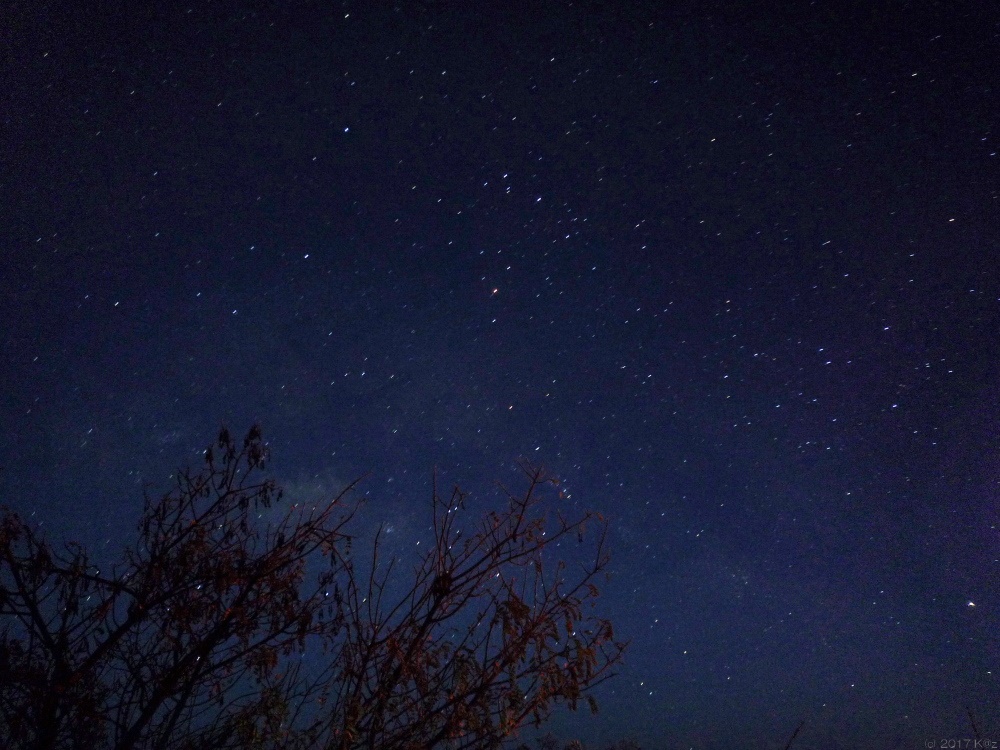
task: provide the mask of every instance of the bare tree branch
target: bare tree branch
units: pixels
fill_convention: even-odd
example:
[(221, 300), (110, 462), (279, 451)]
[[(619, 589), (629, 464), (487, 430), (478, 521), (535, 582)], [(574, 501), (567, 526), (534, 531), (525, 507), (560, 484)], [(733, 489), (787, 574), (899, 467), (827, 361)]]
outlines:
[[(360, 506), (349, 499), (356, 482), (323, 504), (290, 504), (276, 521), (268, 509), (282, 501), (281, 490), (261, 473), (269, 453), (256, 426), (239, 445), (223, 428), (199, 471), (178, 471), (175, 489), (155, 501), (147, 497), (136, 540), (109, 574), (100, 572), (80, 546), (68, 545), (58, 552), (9, 509), (0, 513), (0, 734), (16, 750), (94, 749), (299, 748), (406, 750), (414, 748), (494, 748), (525, 724), (543, 722), (558, 703), (574, 708), (584, 696), (596, 711), (590, 690), (612, 674), (627, 644), (615, 641), (610, 623), (592, 614), (599, 593), (593, 582), (607, 567), (607, 523), (591, 513), (569, 520), (557, 512), (551, 524), (542, 511), (545, 489), (557, 484), (536, 467), (522, 466), (529, 487), (520, 495), (503, 489), (507, 506), (473, 519), (466, 510), (468, 496), (457, 488), (444, 497), (434, 488), (431, 505), (433, 540), (401, 587), (396, 559), (381, 561), (382, 529), (377, 530), (363, 575), (355, 566), (348, 527)], [(589, 562), (571, 571), (551, 555), (563, 540), (582, 539), (587, 523), (597, 523)]]

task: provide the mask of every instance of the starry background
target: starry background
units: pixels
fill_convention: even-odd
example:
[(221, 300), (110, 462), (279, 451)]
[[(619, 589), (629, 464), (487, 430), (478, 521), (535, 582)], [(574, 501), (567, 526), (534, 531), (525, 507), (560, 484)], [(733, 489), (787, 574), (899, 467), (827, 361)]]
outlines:
[(298, 494), (330, 492), (364, 472), (372, 517), (388, 518), (401, 554), (425, 531), (431, 469), (490, 500), (492, 480), (514, 481), (514, 460), (525, 455), (564, 479), (572, 509), (595, 508), (611, 517), (614, 578), (604, 587), (602, 610), (633, 643), (621, 675), (601, 688), (602, 714), (556, 718), (554, 730), (596, 743), (632, 736), (648, 747), (776, 747), (804, 720), (804, 746), (914, 747), (925, 738), (971, 737), (967, 707), (987, 738), (1000, 739), (998, 648), (1000, 341), (998, 82), (1000, 12), (989, 4), (681, 2), (673, 3), (273, 3), (17, 3), (7, 7), (2, 33), (0, 205), (0, 500), (49, 529), (112, 555), (132, 536), (144, 489), (166, 490), (172, 469), (193, 461), (223, 421), (239, 432), (259, 420), (271, 442), (277, 477)]

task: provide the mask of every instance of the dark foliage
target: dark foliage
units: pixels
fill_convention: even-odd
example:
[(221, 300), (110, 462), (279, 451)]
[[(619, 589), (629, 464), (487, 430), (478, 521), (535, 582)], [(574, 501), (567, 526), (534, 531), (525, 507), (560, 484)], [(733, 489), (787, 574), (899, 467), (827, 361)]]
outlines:
[[(12, 750), (60, 748), (168, 749), (249, 748), (495, 748), (524, 724), (543, 722), (558, 703), (574, 708), (581, 699), (597, 710), (589, 690), (608, 677), (626, 645), (615, 641), (610, 623), (589, 614), (598, 593), (593, 582), (607, 565), (604, 521), (588, 514), (572, 520), (558, 515), (548, 529), (540, 509), (543, 486), (553, 483), (538, 470), (524, 466), (528, 488), (464, 529), (466, 495), (459, 490), (432, 498), (433, 540), (402, 588), (393, 583), (393, 561), (381, 564), (377, 536), (361, 572), (353, 559), (348, 527), (360, 506), (349, 500), (353, 485), (323, 505), (291, 505), (277, 516), (268, 509), (281, 501), (281, 491), (261, 474), (268, 451), (256, 426), (239, 444), (223, 429), (199, 471), (179, 472), (175, 490), (145, 505), (137, 541), (109, 571), (99, 571), (83, 548), (70, 544), (58, 550), (9, 509), (0, 514), (0, 735)], [(548, 552), (563, 538), (576, 539), (589, 520), (598, 524), (592, 560), (569, 577), (565, 564), (546, 567)]]

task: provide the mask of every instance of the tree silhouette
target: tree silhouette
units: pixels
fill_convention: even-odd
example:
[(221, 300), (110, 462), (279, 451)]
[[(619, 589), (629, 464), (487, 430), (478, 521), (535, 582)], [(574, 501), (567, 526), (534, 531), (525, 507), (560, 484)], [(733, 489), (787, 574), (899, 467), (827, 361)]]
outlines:
[[(606, 522), (590, 513), (571, 519), (558, 514), (549, 529), (541, 509), (544, 486), (555, 484), (539, 470), (523, 465), (528, 487), (520, 494), (506, 492), (507, 506), (465, 527), (467, 495), (457, 488), (445, 496), (432, 492), (432, 541), (401, 587), (392, 561), (380, 560), (378, 533), (368, 555), (355, 559), (349, 528), (361, 505), (351, 498), (356, 482), (323, 504), (292, 504), (276, 515), (282, 492), (261, 474), (269, 452), (256, 425), (239, 445), (224, 428), (206, 454), (203, 468), (178, 472), (176, 488), (156, 501), (148, 499), (138, 527), (138, 540), (109, 571), (101, 572), (84, 549), (71, 543), (58, 550), (8, 508), (0, 513), (0, 735), (11, 749), (96, 748), (132, 749), (315, 748), (329, 749), (494, 748), (527, 723), (541, 724), (559, 703), (575, 709), (581, 698), (597, 709), (590, 692), (620, 661), (626, 644), (615, 641), (610, 622), (593, 616), (596, 577), (607, 567)], [(598, 526), (589, 563), (574, 570), (548, 559), (561, 540), (581, 539), (588, 521)]]

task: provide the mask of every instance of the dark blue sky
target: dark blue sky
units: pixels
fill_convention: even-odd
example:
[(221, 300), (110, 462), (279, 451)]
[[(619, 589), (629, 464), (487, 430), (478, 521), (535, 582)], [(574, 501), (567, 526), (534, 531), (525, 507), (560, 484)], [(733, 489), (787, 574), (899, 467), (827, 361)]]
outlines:
[(94, 4), (24, 3), (4, 21), (0, 137), (0, 500), (52, 530), (113, 553), (133, 532), (145, 485), (159, 493), (173, 467), (193, 461), (222, 421), (239, 431), (260, 420), (273, 447), (276, 474), (296, 492), (329, 491), (365, 472), (374, 516), (391, 517), (403, 553), (423, 531), (432, 467), (488, 500), (492, 479), (512, 480), (515, 459), (527, 455), (563, 478), (576, 506), (602, 510), (612, 518), (615, 578), (605, 587), (604, 608), (633, 644), (621, 676), (601, 689), (602, 715), (557, 723), (556, 730), (597, 742), (632, 735), (649, 747), (780, 747), (801, 720), (801, 746), (913, 747), (927, 738), (972, 737), (965, 707), (972, 708), (984, 737), (999, 738), (1000, 477), (1000, 169), (996, 67), (1000, 54), (1000, 11), (979, 3), (708, 3), (290, 3)]

